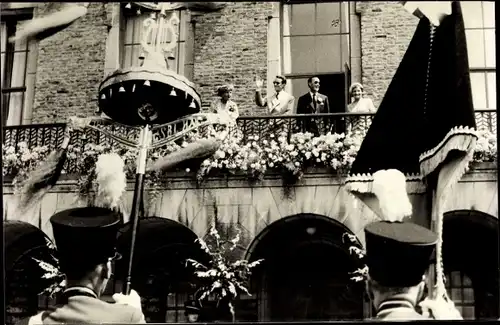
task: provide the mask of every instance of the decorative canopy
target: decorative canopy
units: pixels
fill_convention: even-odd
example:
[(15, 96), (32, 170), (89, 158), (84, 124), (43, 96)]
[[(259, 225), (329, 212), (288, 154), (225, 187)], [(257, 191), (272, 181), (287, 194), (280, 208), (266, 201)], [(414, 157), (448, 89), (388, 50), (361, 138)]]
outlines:
[(148, 18), (144, 21), (144, 31), (141, 45), (144, 56), (144, 60), (140, 66), (116, 70), (105, 78), (99, 88), (99, 106), (100, 110), (117, 122), (127, 125), (162, 124), (170, 122), (186, 115), (199, 112), (201, 105), (201, 99), (193, 83), (183, 76), (170, 69), (169, 62), (172, 58), (172, 51), (177, 45), (178, 36), (176, 26), (180, 23), (176, 13), (170, 10), (172, 3), (159, 3), (160, 12), (152, 13), (152, 17)]

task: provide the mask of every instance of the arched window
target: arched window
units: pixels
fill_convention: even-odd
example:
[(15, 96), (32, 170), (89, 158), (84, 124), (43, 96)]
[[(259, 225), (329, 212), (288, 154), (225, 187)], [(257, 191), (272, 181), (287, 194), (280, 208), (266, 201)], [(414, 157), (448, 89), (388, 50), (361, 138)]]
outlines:
[(464, 273), (460, 271), (450, 271), (446, 276), (446, 288), (449, 296), (454, 302), (456, 307), (460, 312), (462, 316), (465, 320), (470, 320), (475, 319), (475, 304), (474, 291), (471, 279)]

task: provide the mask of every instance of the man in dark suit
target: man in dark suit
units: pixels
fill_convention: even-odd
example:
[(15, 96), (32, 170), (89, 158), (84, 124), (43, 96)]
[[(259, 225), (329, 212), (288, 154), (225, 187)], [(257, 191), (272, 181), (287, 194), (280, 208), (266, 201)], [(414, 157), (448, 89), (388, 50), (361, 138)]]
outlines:
[(89, 207), (63, 210), (50, 218), (58, 253), (61, 272), (66, 275), (67, 288), (62, 295), (61, 304), (50, 310), (44, 311), (26, 320), (22, 324), (98, 323), (146, 323), (141, 307), (141, 300), (137, 293), (133, 290), (129, 296), (118, 294), (113, 295), (114, 303), (107, 303), (99, 299), (105, 289), (112, 272), (112, 261), (121, 258), (115, 249), (116, 241), (121, 218), (119, 214), (104, 208)]
[[(327, 96), (319, 93), (320, 85), (320, 81), (318, 77), (315, 76), (308, 79), (308, 84), (310, 91), (306, 94), (300, 97), (298, 101), (297, 110), (297, 114), (313, 114), (330, 113), (330, 108), (328, 98)], [(299, 124), (300, 131), (306, 132), (310, 132), (316, 135), (316, 136), (320, 135), (320, 130), (322, 129), (320, 126), (321, 120), (308, 117), (309, 118), (299, 119), (300, 123)]]

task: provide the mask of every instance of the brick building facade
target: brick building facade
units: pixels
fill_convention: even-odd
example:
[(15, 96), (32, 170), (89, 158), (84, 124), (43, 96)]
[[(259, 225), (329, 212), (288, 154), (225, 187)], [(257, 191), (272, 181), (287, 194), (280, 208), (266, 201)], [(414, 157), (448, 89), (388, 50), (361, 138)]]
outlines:
[[(231, 83), (235, 84), (234, 99), (239, 106), (241, 115), (261, 115), (266, 113), (254, 105), (255, 75), (264, 79), (267, 94), (272, 91), (272, 79), (280, 73), (288, 77), (287, 89), (297, 98), (307, 90), (306, 78), (318, 74), (322, 80), (322, 92), (334, 98), (336, 112), (344, 112), (348, 99), (347, 89), (352, 82), (362, 82), (366, 94), (378, 106), (404, 54), (419, 20), (410, 14), (397, 1), (316, 2), (287, 1), (283, 2), (229, 2), (221, 11), (205, 13), (182, 10), (175, 11), (181, 21), (178, 27), (179, 40), (171, 68), (196, 83), (205, 109), (215, 97), (215, 88), (220, 84)], [(4, 113), (8, 111), (7, 125), (64, 122), (70, 115), (87, 116), (96, 114), (99, 85), (105, 75), (117, 69), (140, 64), (140, 33), (143, 20), (149, 16), (147, 9), (124, 3), (90, 3), (87, 14), (66, 29), (43, 41), (11, 45), (5, 41), (20, 25), (20, 21), (40, 16), (57, 9), (60, 3), (36, 6), (33, 2), (2, 4), (2, 80)], [(496, 109), (494, 25), (493, 2), (463, 2), (469, 44), (481, 54), (469, 53), (475, 109)], [(449, 290), (461, 291), (465, 297), (467, 279), (449, 281), (454, 287)], [(450, 278), (463, 278), (463, 273), (448, 274)], [(464, 302), (462, 308), (471, 308), (469, 299)]]
[[(288, 90), (298, 97), (307, 90), (306, 77), (317, 74), (325, 78), (321, 91), (337, 99), (338, 106), (334, 111), (343, 111), (348, 100), (346, 90), (351, 82), (363, 82), (366, 94), (378, 106), (415, 30), (418, 19), (410, 14), (397, 2), (383, 2), (379, 1), (305, 4), (290, 2), (284, 5), (278, 2), (231, 2), (221, 11), (209, 13), (190, 12), (183, 10), (177, 12), (181, 17), (179, 47), (175, 64), (177, 71), (195, 82), (202, 97), (204, 108), (215, 98), (215, 86), (225, 83), (235, 84), (234, 100), (239, 104), (241, 115), (263, 114), (253, 104), (255, 75), (259, 75), (266, 81), (267, 91), (272, 91), (271, 78), (278, 74), (289, 76)], [(67, 116), (93, 114), (97, 106), (97, 89), (105, 74), (119, 68), (138, 63), (141, 22), (149, 15), (138, 7), (126, 8), (126, 4), (110, 3), (91, 3), (87, 15), (54, 36), (37, 43), (29, 44), (25, 66), (19, 66), (15, 73), (22, 74), (23, 68), (27, 68), (26, 89), (23, 105), (10, 103), (9, 125), (64, 121)], [(488, 73), (473, 79), (473, 85), (486, 95), (477, 100), (480, 109), (494, 108), (495, 70), (493, 45), (493, 63), (483, 62), (480, 71)], [(35, 17), (41, 16), (63, 4), (41, 5), (32, 10), (29, 3), (13, 5), (18, 9), (5, 11), (4, 18), (14, 20), (17, 12), (26, 13), (23, 20), (32, 12)], [(483, 45), (486, 53), (491, 52), (487, 45), (491, 19), (485, 16), (483, 20)], [(483, 5), (483, 16), (491, 9)], [(315, 21), (315, 24), (304, 24), (299, 21)], [(16, 28), (11, 28), (5, 33), (13, 33)]]

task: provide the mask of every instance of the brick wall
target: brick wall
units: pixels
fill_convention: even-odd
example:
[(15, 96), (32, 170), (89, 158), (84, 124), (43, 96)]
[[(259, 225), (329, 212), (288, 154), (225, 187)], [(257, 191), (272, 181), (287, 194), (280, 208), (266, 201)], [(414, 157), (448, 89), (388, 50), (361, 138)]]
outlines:
[[(51, 37), (40, 42), (39, 47), (33, 116), (33, 123), (49, 123), (65, 121), (68, 116), (75, 115), (91, 115), (96, 110), (98, 94), (98, 87), (104, 75), (105, 45), (108, 30), (107, 26), (110, 18), (107, 8), (108, 4), (104, 3), (91, 3), (88, 9), (88, 13), (69, 27)], [(61, 4), (53, 4), (41, 8), (35, 13), (37, 17), (55, 9), (54, 7)]]
[[(204, 108), (208, 107), (215, 98), (215, 90), (218, 85), (225, 83), (235, 84), (234, 99), (239, 105), (241, 115), (262, 114), (261, 110), (256, 110), (253, 102), (255, 86), (254, 81), (256, 73), (265, 79), (267, 70), (267, 40), (268, 18), (272, 13), (272, 2), (233, 2), (219, 12), (205, 13), (193, 17), (195, 38), (194, 47), (194, 80), (201, 94)], [(33, 119), (33, 123), (61, 122), (71, 115), (92, 115), (96, 107), (98, 86), (102, 80), (104, 72), (105, 50), (108, 27), (111, 21), (111, 4), (91, 3), (88, 14), (66, 29), (40, 43), (39, 48)], [(415, 30), (418, 19), (410, 14), (397, 2), (361, 2), (356, 2), (356, 10), (361, 16), (362, 81), (368, 94), (378, 106)], [(42, 15), (59, 4), (52, 4), (49, 10), (46, 5), (37, 11), (36, 15)]]
[(256, 114), (254, 102), (255, 88), (255, 76), (258, 72), (262, 79), (266, 77), (267, 67), (267, 33), (268, 17), (272, 12), (272, 3), (266, 2), (233, 2), (219, 12), (205, 14), (192, 18), (195, 20), (194, 81), (197, 85), (203, 101), (203, 107), (208, 107), (215, 98), (215, 91), (217, 86), (226, 83), (232, 83), (236, 86), (233, 95), (234, 99), (239, 107), (240, 115)]
[(368, 1), (366, 2), (356, 2), (356, 10), (361, 14), (361, 46), (362, 68), (362, 82), (368, 97), (372, 98), (376, 107), (378, 107), (395, 72), (409, 44), (418, 23), (418, 19), (405, 10), (402, 5), (397, 2)]

